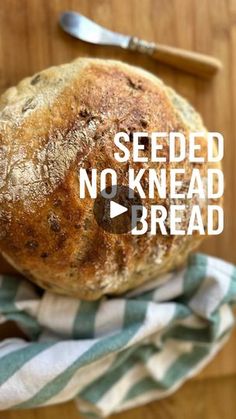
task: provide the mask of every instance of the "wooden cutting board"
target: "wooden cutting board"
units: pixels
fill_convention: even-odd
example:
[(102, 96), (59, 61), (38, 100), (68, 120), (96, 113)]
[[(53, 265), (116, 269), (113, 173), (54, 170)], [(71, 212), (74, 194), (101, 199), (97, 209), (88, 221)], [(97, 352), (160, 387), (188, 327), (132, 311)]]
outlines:
[[(10, 86), (14, 85), (24, 77), (35, 73), (46, 67), (69, 61), (79, 56), (93, 56), (120, 59), (151, 71), (191, 101), (194, 106), (200, 111), (209, 130), (223, 132), (225, 139), (225, 153), (224, 164), (226, 185), (225, 198), (225, 229), (221, 236), (208, 239), (202, 247), (202, 250), (236, 264), (236, 218), (234, 221), (234, 212), (236, 205), (236, 80), (236, 0), (76, 0), (0, 0), (0, 93)], [(232, 337), (218, 356), (200, 375), (187, 384), (174, 395), (164, 400), (114, 416), (114, 418), (139, 419), (145, 416), (150, 419), (158, 418), (173, 419), (214, 419), (219, 418), (236, 419), (236, 399), (235, 395), (236, 377), (236, 333)], [(162, 42), (171, 45), (212, 54), (221, 59), (224, 64), (224, 70), (211, 81), (199, 80), (161, 65), (150, 58), (142, 55), (107, 47), (90, 46), (73, 39), (62, 32), (58, 26), (58, 15), (65, 10), (77, 10), (111, 29), (128, 34), (133, 34), (151, 41)], [(72, 402), (63, 405), (18, 412), (0, 412), (0, 419), (52, 419), (60, 417), (78, 419), (79, 415)], [(7, 336), (15, 331), (8, 327), (0, 330), (1, 336)], [(11, 268), (1, 260), (1, 272), (10, 272)]]

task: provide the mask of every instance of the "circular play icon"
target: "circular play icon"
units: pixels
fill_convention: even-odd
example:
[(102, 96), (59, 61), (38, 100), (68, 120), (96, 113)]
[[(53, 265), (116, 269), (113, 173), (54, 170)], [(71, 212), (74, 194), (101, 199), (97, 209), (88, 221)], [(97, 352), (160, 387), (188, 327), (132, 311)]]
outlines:
[(105, 230), (110, 233), (117, 234), (124, 234), (130, 232), (135, 226), (135, 222), (132, 216), (132, 209), (135, 208), (142, 208), (142, 203), (140, 198), (138, 194), (128, 187), (121, 185), (112, 185), (101, 191), (101, 192), (97, 197), (94, 204), (94, 215), (99, 226)]

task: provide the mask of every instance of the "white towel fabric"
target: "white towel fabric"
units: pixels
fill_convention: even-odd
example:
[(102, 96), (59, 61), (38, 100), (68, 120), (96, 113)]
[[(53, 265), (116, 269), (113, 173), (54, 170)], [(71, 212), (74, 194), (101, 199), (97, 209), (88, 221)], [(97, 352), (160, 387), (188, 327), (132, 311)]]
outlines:
[(54, 404), (74, 399), (81, 411), (91, 417), (103, 416), (165, 397), (176, 390), (186, 379), (193, 376), (216, 354), (228, 337), (234, 323), (234, 318), (231, 306), (236, 297), (236, 274), (234, 266), (218, 259), (199, 254), (190, 257), (186, 269), (168, 275), (120, 297), (107, 297), (95, 302), (86, 302), (45, 292), (29, 282), (18, 277), (0, 276), (0, 323), (13, 319), (24, 331), (30, 340), (15, 338), (3, 340), (0, 344), (0, 409), (25, 408)]

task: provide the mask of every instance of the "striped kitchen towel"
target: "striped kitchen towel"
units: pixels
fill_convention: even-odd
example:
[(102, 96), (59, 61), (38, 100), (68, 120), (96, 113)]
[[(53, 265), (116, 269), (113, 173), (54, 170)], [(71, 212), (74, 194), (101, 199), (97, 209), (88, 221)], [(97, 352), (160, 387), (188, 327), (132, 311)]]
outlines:
[(194, 375), (214, 356), (227, 339), (234, 324), (234, 318), (231, 306), (236, 297), (236, 274), (234, 266), (218, 259), (199, 254), (190, 257), (186, 269), (173, 273), (119, 297), (107, 297), (95, 302), (87, 302), (42, 291), (30, 282), (14, 277), (0, 276), (0, 322), (15, 321), (30, 339), (13, 338), (4, 340), (0, 343), (0, 409), (28, 408), (53, 404), (75, 399), (80, 411), (92, 417), (103, 416), (165, 397), (175, 391), (185, 380)]

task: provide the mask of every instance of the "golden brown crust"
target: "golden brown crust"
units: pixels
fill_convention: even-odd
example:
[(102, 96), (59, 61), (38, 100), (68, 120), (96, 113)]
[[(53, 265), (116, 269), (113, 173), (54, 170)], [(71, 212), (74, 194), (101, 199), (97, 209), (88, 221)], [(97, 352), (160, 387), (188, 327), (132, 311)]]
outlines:
[[(105, 232), (97, 225), (93, 215), (93, 201), (90, 197), (83, 200), (78, 199), (78, 169), (82, 167), (88, 169), (95, 168), (101, 170), (109, 166), (118, 172), (118, 180), (124, 185), (128, 184), (127, 170), (130, 166), (137, 170), (145, 165), (138, 163), (118, 163), (114, 157), (115, 148), (113, 139), (116, 132), (125, 131), (131, 135), (135, 131), (178, 131), (187, 134), (192, 127), (204, 130), (200, 118), (187, 103), (155, 77), (141, 70), (118, 62), (106, 60), (80, 59), (71, 64), (48, 69), (30, 79), (23, 80), (17, 87), (9, 89), (0, 100), (0, 248), (5, 257), (21, 272), (44, 288), (85, 299), (95, 299), (106, 293), (120, 293), (183, 263), (189, 252), (200, 240), (200, 236), (154, 236), (146, 235), (138, 237), (127, 234), (117, 236)], [(186, 160), (183, 166), (186, 171), (186, 187), (193, 167)], [(157, 165), (148, 162), (144, 168), (176, 167), (174, 164)], [(208, 167), (201, 164), (202, 176)], [(168, 145), (164, 143), (164, 153), (168, 154)], [(172, 203), (166, 199), (165, 204), (167, 208)], [(142, 185), (147, 191), (147, 182)], [(187, 212), (184, 223), (189, 219)], [(201, 141), (207, 146), (204, 137)], [(151, 199), (145, 203), (151, 205)]]

